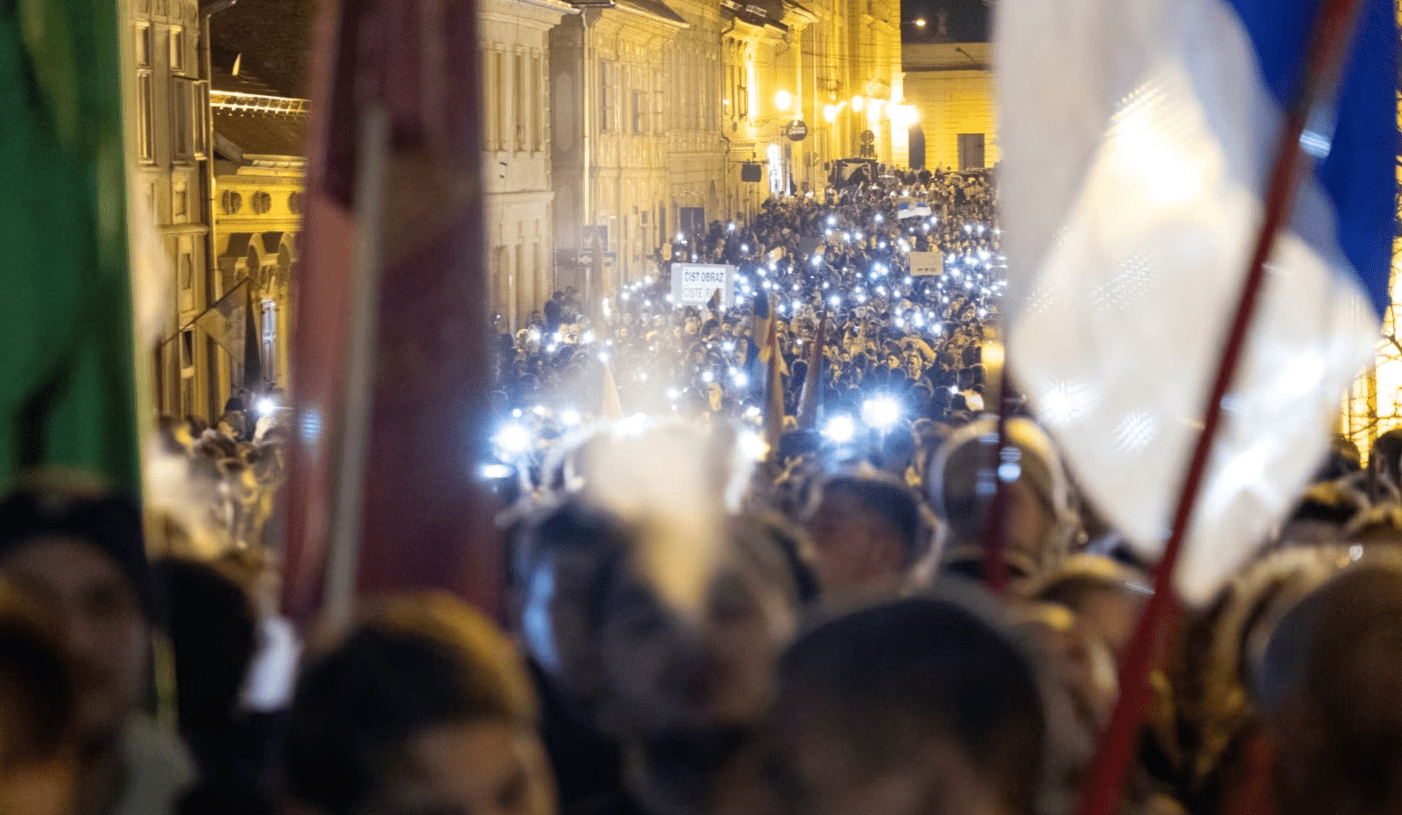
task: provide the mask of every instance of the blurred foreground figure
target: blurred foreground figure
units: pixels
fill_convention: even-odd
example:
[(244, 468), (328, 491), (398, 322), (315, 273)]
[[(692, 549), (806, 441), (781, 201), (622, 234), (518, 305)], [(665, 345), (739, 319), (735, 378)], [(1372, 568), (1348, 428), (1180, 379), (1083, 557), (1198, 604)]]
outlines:
[(177, 795), (194, 780), (190, 759), (178, 743), (141, 721), (136, 714), (147, 676), (152, 603), (151, 578), (144, 551), (140, 516), (134, 503), (115, 497), (46, 490), (17, 492), (0, 502), (0, 573), (36, 599), (46, 616), (64, 630), (66, 654), (75, 671), (77, 735), (81, 748), (80, 792), (73, 811), (79, 815), (156, 815), (172, 811)]
[(996, 419), (982, 418), (955, 431), (937, 451), (931, 462), (926, 484), (934, 511), (948, 525), (940, 554), (946, 569), (971, 578), (982, 578), (984, 551), (982, 546), (995, 493), (995, 468), (1011, 480), (1005, 485), (1008, 492), (1005, 555), (1014, 588), (1045, 578), (1058, 569), (1079, 529), (1079, 522), (1071, 507), (1068, 481), (1059, 455), (1049, 436), (1032, 420), (1015, 416), (1007, 421), (1008, 443), (1017, 450), (1018, 460), (997, 464), (998, 429)]
[[(726, 772), (762, 721), (772, 698), (775, 661), (796, 630), (802, 604), (814, 596), (817, 584), (805, 564), (797, 536), (784, 522), (737, 505), (750, 470), (737, 462), (733, 439), (725, 434), (667, 425), (598, 435), (570, 467), (573, 492), (528, 525), (517, 559), (523, 593), (521, 629), (551, 697), (560, 702), (545, 725), (560, 776), (569, 780), (568, 813), (690, 815), (710, 810)], [(580, 783), (586, 772), (607, 772), (607, 742), (600, 737), (615, 739), (622, 753), (611, 784)], [(601, 745), (600, 750), (580, 756), (570, 746)]]
[(556, 807), (545, 755), (536, 732), (536, 710), (527, 673), (509, 640), (475, 610), (446, 595), (424, 595), (390, 602), (355, 627), (338, 645), (309, 664), (299, 682), (291, 714), (285, 757), (288, 791), (297, 804), (318, 815), (554, 815)]
[(1285, 815), (1328, 812), (1338, 815), (1379, 815), (1402, 812), (1402, 570), (1365, 563), (1342, 573), (1296, 605), (1282, 619), (1270, 641), (1255, 685), (1275, 754), (1275, 783), (1279, 811)]
[(870, 474), (841, 474), (825, 479), (815, 497), (816, 503), (808, 513), (806, 527), (814, 545), (815, 563), (825, 596), (885, 592), (892, 595), (899, 587), (906, 573), (919, 556), (923, 541), (919, 504), (914, 496), (898, 479)]
[(963, 605), (942, 599), (907, 599), (865, 609), (828, 622), (800, 639), (783, 658), (780, 669), (780, 693), (766, 747), (765, 763), (779, 811), (796, 815), (1028, 815), (1036, 811), (1045, 737), (1042, 702), (1031, 662), (1003, 631)]
[(62, 643), (26, 606), (33, 606), (4, 583), (0, 581), (0, 811), (9, 815), (66, 815), (73, 804), (78, 758), (75, 727), (75, 701), (72, 677), (62, 651)]

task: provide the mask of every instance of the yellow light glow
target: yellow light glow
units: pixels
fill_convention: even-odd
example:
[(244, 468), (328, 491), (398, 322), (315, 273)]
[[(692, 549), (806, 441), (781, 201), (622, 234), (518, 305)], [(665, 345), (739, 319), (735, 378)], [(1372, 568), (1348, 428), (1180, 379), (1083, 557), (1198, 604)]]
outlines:
[(913, 22), (917, 28), (923, 28), (926, 24), (926, 20), (923, 18), (918, 18)]
[(865, 102), (864, 98), (860, 95), (855, 95), (851, 101), (851, 105), (854, 112), (860, 113), (863, 109)]
[(830, 123), (835, 121), (837, 113), (837, 108), (831, 104), (824, 105), (823, 114), (824, 120)]
[(774, 100), (776, 108), (781, 112), (789, 110), (792, 103), (792, 97), (789, 91), (783, 90), (779, 90), (775, 95)]

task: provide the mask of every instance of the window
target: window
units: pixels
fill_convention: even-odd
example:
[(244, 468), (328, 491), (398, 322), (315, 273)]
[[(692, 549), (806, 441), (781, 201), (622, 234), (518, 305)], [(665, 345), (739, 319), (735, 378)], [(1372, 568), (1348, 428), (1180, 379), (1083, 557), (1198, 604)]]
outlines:
[(134, 39), (134, 47), (136, 62), (139, 67), (149, 67), (151, 62), (151, 36), (150, 27), (145, 25), (136, 26), (136, 33)]
[(599, 119), (600, 131), (607, 131), (612, 130), (616, 127), (612, 119), (612, 105), (611, 105), (613, 66), (610, 61), (601, 61), (599, 75), (599, 98), (600, 102)]
[(646, 100), (645, 91), (634, 89), (632, 93), (631, 105), (632, 133), (641, 135), (647, 131), (646, 122)]
[(185, 69), (185, 40), (183, 27), (173, 27), (170, 30), (169, 49), (170, 68), (172, 72), (183, 73)]
[(529, 77), (531, 122), (530, 135), (531, 150), (535, 152), (542, 149), (544, 139), (543, 132), (543, 125), (546, 111), (542, 98), (542, 90), (544, 79), (542, 73), (542, 58), (538, 55), (532, 55), (531, 60), (531, 67)]
[(154, 114), (153, 79), (150, 71), (142, 71), (138, 77), (138, 154), (141, 161), (152, 162), (155, 156), (154, 145)]
[(985, 169), (985, 134), (980, 133), (976, 134), (958, 134), (958, 153), (959, 167), (961, 171), (966, 170)]
[(262, 303), (261, 324), (261, 361), (263, 380), (276, 380), (277, 348), (277, 302), (272, 299), (263, 299)]
[(208, 153), (207, 139), (209, 103), (208, 96), (209, 85), (207, 81), (192, 83), (194, 98), (194, 152), (197, 158), (204, 158)]
[(194, 120), (195, 116), (193, 92), (193, 84), (189, 79), (172, 79), (171, 98), (172, 155), (177, 160), (190, 160), (194, 153)]
[(188, 195), (187, 184), (182, 181), (173, 183), (172, 192), (172, 202), (173, 218), (177, 224), (185, 221), (188, 215)]
[(189, 329), (181, 332), (180, 341), (180, 366), (182, 370), (193, 367), (194, 363), (194, 329)]
[(526, 101), (526, 93), (525, 56), (521, 54), (515, 54), (513, 61), (513, 110), (515, 150), (524, 152), (527, 148), (527, 125), (531, 112), (527, 110)]
[(493, 63), (490, 54), (484, 46), (481, 53), (480, 81), (483, 92), (481, 98), (481, 134), (482, 146), (485, 151), (494, 149), (493, 139), (495, 131), (492, 116), (494, 109), (494, 104), (492, 100), (493, 90), (493, 80), (491, 72)]
[(492, 84), (494, 108), (493, 112), (494, 128), (493, 140), (497, 150), (505, 150), (507, 143), (506, 118), (504, 84), (506, 79), (505, 60), (505, 54), (495, 51), (493, 55), (494, 69), (493, 80)]

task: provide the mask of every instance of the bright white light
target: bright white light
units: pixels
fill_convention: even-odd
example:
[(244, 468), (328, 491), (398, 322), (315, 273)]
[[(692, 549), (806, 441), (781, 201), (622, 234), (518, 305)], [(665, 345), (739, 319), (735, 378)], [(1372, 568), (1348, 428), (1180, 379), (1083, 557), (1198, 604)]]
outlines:
[(494, 441), (501, 450), (510, 455), (518, 455), (529, 450), (532, 443), (532, 439), (530, 431), (522, 425), (513, 423), (505, 426), (497, 434)]
[(743, 372), (738, 372), (733, 376), (733, 380), (736, 387), (743, 388), (749, 386), (749, 378), (747, 374)]
[(709, 370), (702, 372), (702, 381), (708, 384), (714, 382), (714, 373)]
[(738, 434), (737, 443), (742, 454), (755, 461), (759, 461), (765, 458), (769, 450), (768, 444), (755, 431), (745, 431)]
[(579, 425), (581, 421), (581, 415), (578, 410), (570, 409), (566, 409), (560, 413), (560, 420), (563, 425), (567, 427), (573, 427)]
[(747, 253), (749, 252), (749, 248), (748, 244), (742, 244), (741, 249), (742, 253)]
[(728, 231), (734, 232), (736, 225), (734, 222), (730, 222), (728, 225)]
[(836, 223), (836, 217), (833, 215), (829, 215), (827, 219), (827, 226), (834, 226)]
[(521, 410), (519, 408), (513, 410), (512, 413), (513, 417), (519, 418), (523, 415)]
[(856, 432), (855, 422), (848, 415), (837, 415), (830, 419), (823, 428), (822, 434), (831, 441), (837, 444), (844, 444), (852, 440)]
[(888, 429), (899, 421), (902, 411), (901, 405), (890, 397), (880, 396), (867, 400), (864, 404), (862, 410), (862, 419), (868, 426), (881, 430)]
[(276, 402), (270, 397), (265, 396), (258, 399), (255, 404), (255, 413), (260, 417), (264, 417), (273, 413), (277, 408)]
[(841, 297), (838, 295), (832, 295), (829, 300), (830, 303), (833, 308), (839, 307), (841, 303)]
[(760, 417), (761, 413), (761, 409), (755, 405), (750, 405), (745, 411), (744, 416), (749, 419), (756, 419)]
[(515, 471), (511, 466), (499, 463), (485, 464), (481, 469), (481, 477), (488, 480), (496, 480), (511, 477)]
[(780, 111), (788, 111), (792, 102), (792, 94), (786, 90), (778, 90), (775, 95), (775, 107)]

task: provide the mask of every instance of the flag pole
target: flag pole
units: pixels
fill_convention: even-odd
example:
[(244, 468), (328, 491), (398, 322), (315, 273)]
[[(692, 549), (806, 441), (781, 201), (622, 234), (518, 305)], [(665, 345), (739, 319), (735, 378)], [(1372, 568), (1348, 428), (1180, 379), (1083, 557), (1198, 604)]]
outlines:
[(1154, 574), (1154, 590), (1142, 612), (1120, 671), (1120, 695), (1108, 726), (1100, 740), (1078, 815), (1110, 815), (1117, 811), (1125, 779), (1133, 757), (1138, 727), (1149, 698), (1148, 675), (1175, 607), (1173, 577), (1207, 467), (1208, 459), (1223, 413), (1222, 403), (1234, 377), (1265, 277), (1265, 267), (1279, 233), (1286, 225), (1303, 172), (1312, 161), (1301, 149), (1301, 137), (1316, 105), (1332, 102), (1357, 25), (1362, 0), (1328, 0), (1319, 12), (1305, 56), (1305, 70), (1296, 96), (1286, 112), (1269, 179), (1263, 220), (1203, 415), (1203, 429), (1197, 441), (1179, 495), (1169, 538)]

